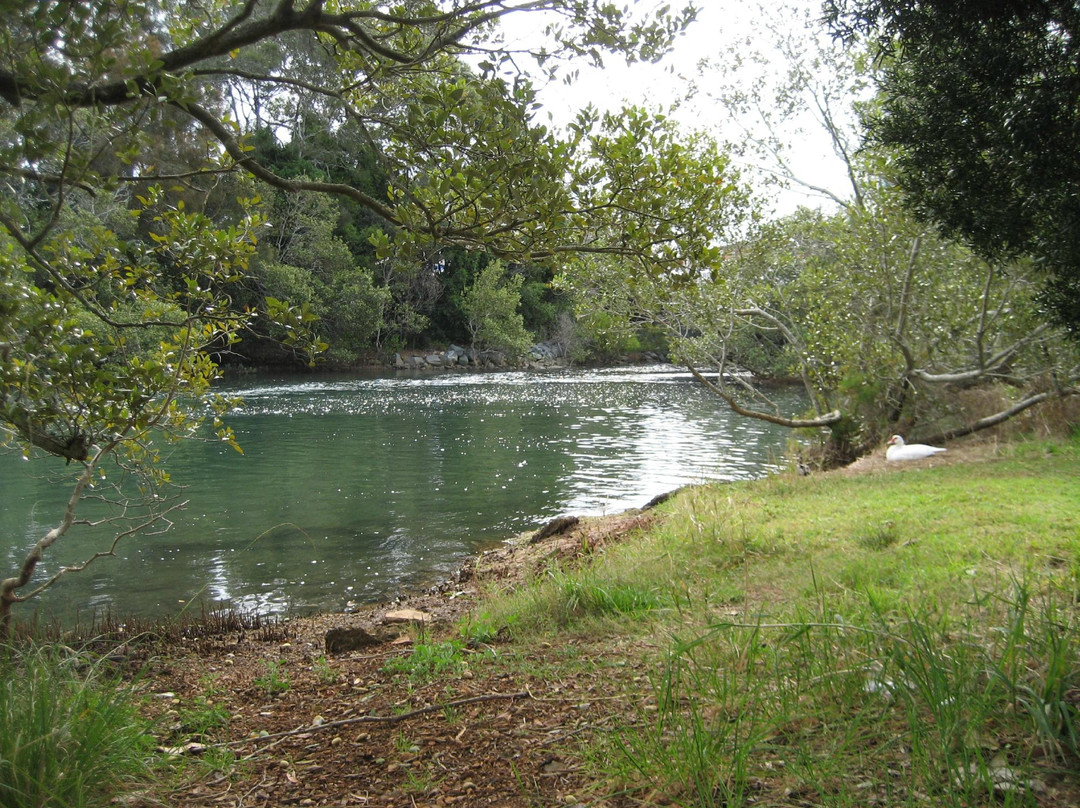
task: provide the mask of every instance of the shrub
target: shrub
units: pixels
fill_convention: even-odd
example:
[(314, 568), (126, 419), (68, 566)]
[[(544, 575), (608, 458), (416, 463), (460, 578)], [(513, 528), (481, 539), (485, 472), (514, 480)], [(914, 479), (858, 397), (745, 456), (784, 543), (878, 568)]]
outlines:
[(153, 740), (137, 712), (130, 689), (81, 656), (47, 649), (14, 650), (0, 648), (0, 803), (7, 808), (62, 808), (105, 804), (129, 781), (148, 774), (147, 764)]

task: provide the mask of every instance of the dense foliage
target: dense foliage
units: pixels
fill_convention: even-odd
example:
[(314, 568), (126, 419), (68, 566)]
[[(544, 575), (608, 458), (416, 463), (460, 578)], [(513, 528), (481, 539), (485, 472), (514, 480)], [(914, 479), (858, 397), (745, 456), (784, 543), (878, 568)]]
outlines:
[[(71, 499), (55, 527), (42, 535), (15, 574), (0, 583), (0, 621), (6, 624), (11, 608), (68, 571), (37, 581), (37, 567), (50, 545), (79, 524), (78, 505), (91, 494), (112, 504), (116, 540), (147, 529), (166, 529), (174, 503), (157, 492), (169, 476), (158, 464), (165, 441), (193, 437), (204, 417), (219, 417), (232, 403), (215, 399), (210, 388), (222, 360), (313, 361), (319, 354), (345, 364), (371, 349), (390, 351), (413, 339), (504, 341), (519, 349), (525, 325), (542, 332), (559, 327), (559, 301), (546, 287), (553, 273), (591, 254), (618, 257), (660, 273), (703, 261), (714, 251), (716, 210), (734, 217), (734, 176), (694, 163), (660, 120), (639, 111), (602, 120), (583, 112), (567, 140), (534, 122), (535, 92), (517, 63), (530, 58), (540, 70), (556, 70), (562, 57), (654, 59), (668, 49), (693, 12), (663, 10), (643, 21), (595, 0), (532, 0), (512, 5), (496, 0), (417, 0), (394, 6), (362, 0), (347, 4), (286, 0), (177, 4), (167, 0), (120, 0), (114, 4), (24, 0), (6, 5), (0, 39), (0, 417), (5, 439), (29, 455), (39, 450), (71, 463)], [(502, 43), (498, 20), (533, 12), (541, 21), (531, 53)], [(508, 270), (507, 281), (491, 285), (482, 272), (496, 258)], [(497, 311), (477, 312), (478, 294), (486, 286), (496, 290)], [(709, 183), (670, 181), (686, 173)], [(231, 434), (219, 424), (217, 437), (231, 443)]]
[[(874, 79), (874, 67), (863, 50), (822, 37), (812, 20), (799, 37), (787, 25), (774, 27), (771, 53), (736, 52), (749, 63), (770, 65), (756, 81), (732, 70), (736, 57), (706, 72), (701, 82), (733, 121), (750, 129), (730, 150), (761, 166), (769, 179), (824, 194), (831, 210), (803, 210), (763, 225), (727, 247), (693, 276), (636, 274), (624, 262), (592, 264), (569, 280), (589, 317), (617, 337), (646, 323), (665, 331), (674, 356), (691, 367), (705, 383), (739, 413), (796, 428), (810, 428), (821, 441), (821, 463), (846, 463), (872, 450), (893, 432), (938, 441), (992, 426), (1050, 398), (1076, 394), (1080, 380), (1080, 354), (1048, 320), (1039, 300), (1043, 288), (1038, 265), (1026, 260), (988, 260), (910, 214), (897, 184), (900, 162), (892, 149), (861, 147), (860, 113), (875, 109), (878, 102), (865, 91)], [(798, 156), (785, 132), (815, 116), (850, 180), (847, 195), (802, 181)], [(776, 379), (800, 382), (810, 403), (808, 412), (784, 412), (770, 394)]]
[(963, 240), (992, 261), (1027, 255), (1037, 260), (1048, 278), (1044, 297), (1060, 322), (1076, 332), (1080, 327), (1080, 208), (1075, 189), (1080, 179), (1080, 130), (1076, 114), (1080, 104), (1080, 7), (1072, 0), (1024, 0), (1020, 2), (904, 2), (897, 0), (831, 0), (826, 5), (835, 30), (848, 36), (860, 31), (876, 37), (881, 61), (882, 103), (867, 132), (873, 142), (896, 149), (899, 181), (912, 208), (925, 220), (941, 224), (946, 234)]

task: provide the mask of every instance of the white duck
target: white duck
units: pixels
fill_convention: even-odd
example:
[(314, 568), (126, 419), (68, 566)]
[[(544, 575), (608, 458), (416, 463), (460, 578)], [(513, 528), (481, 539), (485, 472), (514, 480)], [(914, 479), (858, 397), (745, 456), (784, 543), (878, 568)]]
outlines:
[(945, 448), (931, 446), (924, 444), (905, 444), (903, 437), (894, 434), (889, 440), (885, 458), (890, 461), (902, 461), (923, 459), (947, 451)]

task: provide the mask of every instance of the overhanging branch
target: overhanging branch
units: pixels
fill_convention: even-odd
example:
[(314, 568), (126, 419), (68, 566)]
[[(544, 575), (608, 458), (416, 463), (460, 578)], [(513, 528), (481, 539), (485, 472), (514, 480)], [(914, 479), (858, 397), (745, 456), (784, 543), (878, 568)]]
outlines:
[(789, 428), (816, 428), (829, 427), (839, 422), (843, 417), (838, 409), (812, 419), (794, 419), (750, 409), (741, 406), (734, 397), (706, 378), (692, 365), (687, 362), (687, 367), (693, 376), (708, 389), (723, 399), (733, 411), (740, 415), (753, 418)]
[(352, 186), (340, 183), (289, 180), (269, 170), (256, 161), (249, 152), (244, 149), (228, 127), (206, 109), (198, 105), (173, 103), (177, 109), (188, 114), (205, 127), (222, 145), (235, 162), (256, 177), (272, 186), (288, 192), (310, 191), (348, 197), (365, 207), (377, 213), (388, 221), (397, 222), (396, 211)]

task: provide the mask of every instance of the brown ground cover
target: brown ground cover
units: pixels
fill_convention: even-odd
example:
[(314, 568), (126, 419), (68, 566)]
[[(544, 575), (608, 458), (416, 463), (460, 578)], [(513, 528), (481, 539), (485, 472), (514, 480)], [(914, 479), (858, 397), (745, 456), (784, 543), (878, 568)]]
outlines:
[[(181, 641), (156, 650), (144, 666), (149, 708), (158, 718), (160, 744), (182, 756), (211, 756), (222, 751), (189, 744), (192, 718), (222, 706), (229, 716), (227, 732), (217, 729), (207, 734), (225, 741), (239, 763), (226, 774), (203, 774), (167, 796), (174, 808), (277, 806), (516, 806), (596, 804), (572, 751), (578, 738), (607, 729), (632, 706), (623, 692), (645, 690), (642, 654), (601, 641), (593, 648), (572, 640), (540, 644), (511, 666), (483, 664), (485, 656), (503, 653), (499, 643), (465, 650), (467, 667), (429, 681), (412, 682), (406, 674), (385, 671), (388, 661), (409, 654), (412, 640), (437, 643), (475, 603), (483, 587), (491, 583), (509, 587), (555, 559), (571, 559), (640, 527), (649, 515), (635, 512), (600, 520), (590, 520), (538, 543), (509, 545), (480, 556), (451, 580), (427, 593), (357, 613), (312, 617)], [(341, 654), (328, 654), (324, 642), (328, 629), (363, 627), (380, 643)], [(566, 679), (550, 678), (548, 660), (572, 652), (597, 673)], [(432, 616), (428, 624), (386, 623), (386, 614), (411, 608)]]

